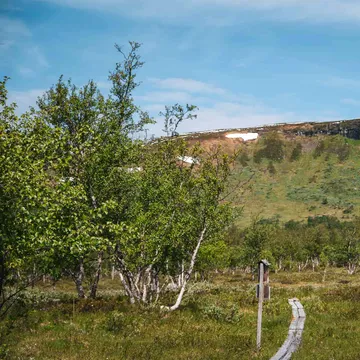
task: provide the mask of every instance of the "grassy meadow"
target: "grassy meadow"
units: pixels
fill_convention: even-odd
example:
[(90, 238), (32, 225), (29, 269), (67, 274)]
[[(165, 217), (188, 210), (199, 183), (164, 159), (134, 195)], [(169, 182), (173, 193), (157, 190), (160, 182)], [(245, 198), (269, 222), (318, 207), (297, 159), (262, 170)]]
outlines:
[[(213, 274), (207, 282), (192, 282), (180, 310), (169, 313), (160, 310), (160, 305), (152, 308), (141, 308), (129, 305), (121, 294), (119, 280), (103, 279), (98, 300), (78, 300), (71, 283), (67, 281), (59, 282), (54, 290), (51, 284), (42, 283), (27, 292), (7, 320), (1, 324), (1, 358), (8, 359), (209, 359), (269, 359), (285, 340), (291, 318), (291, 309), (287, 302), (287, 298), (298, 297), (304, 306), (307, 316), (302, 346), (293, 359), (360, 359), (360, 308), (360, 275), (349, 276), (343, 269), (329, 269), (324, 283), (322, 273), (309, 271), (297, 273), (271, 273), (271, 300), (265, 303), (263, 318), (262, 348), (260, 352), (256, 351), (256, 335), (257, 301), (255, 297), (255, 283), (249, 274), (239, 273)], [(172, 302), (174, 294), (169, 293), (165, 301)]]

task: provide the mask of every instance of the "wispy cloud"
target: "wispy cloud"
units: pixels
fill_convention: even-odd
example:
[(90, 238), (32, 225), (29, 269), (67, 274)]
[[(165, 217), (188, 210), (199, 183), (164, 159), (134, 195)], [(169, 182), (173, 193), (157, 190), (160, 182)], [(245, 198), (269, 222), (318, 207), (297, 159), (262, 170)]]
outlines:
[(353, 88), (355, 88), (360, 87), (360, 80), (358, 79), (349, 78), (333, 76), (333, 77), (328, 78), (324, 83), (326, 85), (334, 87)]
[(28, 110), (30, 106), (36, 107), (36, 102), (38, 97), (42, 95), (45, 91), (46, 90), (40, 89), (30, 89), (32, 90), (24, 91), (9, 91), (9, 102), (14, 102), (17, 104), (17, 108), (16, 112), (20, 115)]
[(22, 76), (27, 77), (32, 77), (36, 74), (35, 73), (32, 69), (25, 67), (20, 67), (19, 66), (18, 71)]
[(265, 108), (261, 105), (246, 106), (238, 103), (220, 102), (214, 104), (212, 107), (200, 108), (196, 124), (192, 124), (191, 131), (198, 131), (202, 129), (231, 128), (245, 127), (276, 123), (300, 121), (300, 118), (293, 113), (289, 112), (288, 113), (278, 112), (270, 108)]
[(98, 88), (105, 90), (109, 90), (111, 88), (112, 84), (111, 82), (107, 81), (98, 81), (97, 84)]
[(284, 21), (305, 21), (320, 22), (329, 21), (333, 22), (346, 21), (358, 21), (360, 18), (360, 4), (358, 0), (258, 0), (184, 0), (180, 2), (176, 2), (164, 0), (155, 0), (151, 1), (145, 0), (68, 0), (41, 0), (61, 5), (79, 8), (85, 8), (110, 11), (119, 11), (130, 16), (151, 17), (171, 21), (179, 21), (201, 15), (202, 23), (212, 23), (219, 26), (229, 25), (230, 22), (236, 23), (240, 16), (245, 17), (248, 11), (257, 13), (264, 17), (283, 20)]
[(143, 109), (147, 111), (152, 113), (153, 115), (157, 114), (156, 115), (163, 111), (164, 111), (164, 104), (154, 103), (152, 104), (148, 104), (143, 107)]
[(269, 106), (264, 106), (263, 104), (245, 105), (233, 102), (218, 102), (209, 107), (200, 107), (196, 121), (183, 123), (179, 129), (182, 132), (200, 131), (205, 130), (240, 128), (259, 126), (270, 124), (285, 123), (292, 123), (314, 121), (330, 121), (337, 120), (338, 116), (334, 115), (330, 116), (326, 116), (323, 114), (314, 115), (296, 114), (290, 111), (289, 112), (278, 110)]
[[(169, 103), (191, 103), (199, 106), (198, 114), (196, 121), (187, 122), (183, 123), (179, 129), (181, 132), (198, 131), (208, 129), (246, 127), (258, 125), (285, 122), (293, 122), (309, 120), (303, 117), (297, 116), (291, 112), (282, 112), (265, 105), (260, 101), (249, 95), (238, 94), (234, 94), (213, 84), (206, 83), (192, 79), (169, 78), (171, 79), (152, 79), (152, 83), (157, 89), (142, 96), (138, 96), (137, 100), (145, 102), (144, 108), (157, 118), (159, 124), (154, 127), (154, 130), (160, 134), (160, 127), (162, 120), (158, 117), (158, 113), (163, 110), (165, 105)], [(158, 91), (159, 88), (168, 90), (166, 91)]]
[(31, 33), (27, 26), (20, 20), (0, 15), (0, 25), (1, 33), (4, 34), (13, 34), (23, 36), (31, 36)]
[(0, 4), (0, 11), (4, 11), (2, 12), (9, 11), (22, 11), (24, 10), (20, 7), (14, 4), (10, 4), (10, 1), (10, 0), (8, 0), (9, 2), (7, 3), (3, 2), (5, 3)]
[(50, 66), (47, 59), (43, 53), (38, 46), (34, 46), (28, 49), (28, 54), (35, 63), (39, 66), (43, 68), (49, 68)]
[(21, 20), (15, 19), (5, 16), (0, 15), (0, 49), (6, 50), (10, 47), (15, 44), (15, 42), (22, 38), (26, 37), (27, 38), (31, 36), (31, 33), (29, 29)]
[(199, 81), (191, 79), (179, 78), (171, 78), (163, 79), (151, 78), (150, 81), (158, 87), (164, 89), (185, 91), (190, 93), (194, 93), (213, 94), (222, 95), (226, 93), (225, 90), (212, 84)]
[[(196, 121), (187, 121), (180, 124), (179, 132), (189, 132), (220, 129), (252, 127), (267, 124), (300, 122), (305, 121), (316, 121), (317, 119), (297, 115), (292, 112), (283, 112), (270, 108), (265, 108), (261, 105), (248, 106), (233, 102), (218, 102), (210, 106), (200, 107), (196, 113), (197, 115)], [(161, 104), (152, 104), (145, 109), (151, 113), (154, 112), (159, 113), (163, 108)], [(152, 130), (159, 136), (161, 133), (162, 119), (153, 114), (158, 122)]]
[(360, 106), (360, 102), (359, 98), (358, 100), (350, 98), (345, 98), (340, 101), (344, 104), (355, 106)]
[(5, 50), (6, 50), (11, 47), (14, 43), (14, 41), (12, 40), (0, 39), (0, 49)]
[(143, 95), (134, 97), (139, 101), (154, 102), (159, 102), (159, 101), (165, 104), (172, 103), (178, 103), (176, 102), (185, 103), (190, 101), (194, 98), (191, 96), (192, 95), (185, 92), (173, 91), (167, 92), (155, 91), (151, 91), (153, 92), (148, 92)]

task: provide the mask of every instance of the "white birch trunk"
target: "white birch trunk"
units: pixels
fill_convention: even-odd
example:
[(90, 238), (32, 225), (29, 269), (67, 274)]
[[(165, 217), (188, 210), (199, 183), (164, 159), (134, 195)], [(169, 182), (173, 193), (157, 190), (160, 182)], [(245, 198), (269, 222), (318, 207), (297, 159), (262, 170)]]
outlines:
[(135, 303), (135, 299), (133, 295), (131, 290), (125, 280), (123, 275), (120, 270), (119, 272), (119, 276), (124, 288), (126, 293), (128, 294), (130, 301), (131, 304), (133, 304)]
[(193, 252), (189, 267), (189, 268), (182, 284), (180, 292), (174, 305), (168, 308), (168, 310), (173, 311), (179, 308), (186, 288), (187, 283), (191, 276), (195, 263), (198, 252), (204, 237), (207, 228), (205, 225), (199, 237), (196, 247)]
[(114, 280), (115, 276), (115, 267), (113, 264), (111, 274), (111, 279)]
[(348, 266), (348, 273), (349, 275), (353, 275), (355, 273), (356, 269), (356, 265), (351, 263), (349, 263)]
[(185, 280), (185, 271), (184, 260), (182, 260), (181, 269), (181, 282), (180, 286), (182, 286)]
[(97, 267), (95, 275), (93, 282), (91, 286), (90, 293), (90, 298), (95, 299), (96, 297), (98, 286), (100, 280), (102, 268), (103, 255), (103, 251), (100, 251), (98, 254)]
[(79, 299), (80, 298), (85, 298), (85, 292), (83, 286), (83, 282), (85, 275), (83, 261), (81, 258), (79, 266), (79, 270), (75, 278), (76, 289), (77, 289)]

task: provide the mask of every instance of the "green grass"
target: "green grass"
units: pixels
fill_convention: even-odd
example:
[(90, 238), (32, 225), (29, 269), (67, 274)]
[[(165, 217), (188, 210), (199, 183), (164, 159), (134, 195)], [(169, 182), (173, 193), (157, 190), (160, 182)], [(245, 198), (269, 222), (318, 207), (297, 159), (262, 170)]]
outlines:
[[(254, 284), (249, 275), (241, 273), (213, 275), (211, 281), (192, 284), (180, 310), (172, 313), (161, 312), (159, 308), (140, 308), (130, 305), (118, 292), (118, 284), (108, 279), (103, 283), (102, 298), (95, 300), (75, 301), (74, 292), (67, 282), (60, 283), (57, 290), (42, 286), (28, 292), (25, 303), (29, 311), (24, 311), (24, 305), (15, 309), (17, 316), (2, 325), (2, 341), (7, 345), (0, 348), (3, 357), (9, 359), (216, 359), (269, 359), (278, 349), (286, 338), (291, 316), (291, 309), (287, 302), (287, 298), (298, 297), (304, 306), (307, 316), (302, 346), (294, 359), (359, 359), (360, 349), (360, 309), (360, 275), (351, 276), (342, 270), (330, 270), (324, 283), (321, 272), (285, 273), (271, 274), (272, 299), (264, 304), (263, 327), (263, 347), (260, 353), (255, 352), (257, 307)], [(5, 329), (11, 330), (5, 336)], [(171, 294), (166, 301), (171, 301)]]

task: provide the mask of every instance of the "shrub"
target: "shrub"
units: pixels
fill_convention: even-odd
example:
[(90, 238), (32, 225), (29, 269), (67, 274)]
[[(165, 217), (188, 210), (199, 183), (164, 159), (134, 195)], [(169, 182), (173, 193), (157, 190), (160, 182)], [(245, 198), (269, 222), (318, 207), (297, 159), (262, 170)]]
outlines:
[(235, 306), (230, 307), (232, 308), (226, 309), (213, 304), (210, 305), (206, 306), (202, 309), (203, 314), (208, 318), (223, 322), (234, 323), (238, 323), (240, 320), (240, 318), (237, 307)]
[(347, 208), (343, 210), (343, 214), (348, 214), (352, 213), (354, 209), (354, 205), (352, 204), (350, 204)]
[(340, 221), (340, 220), (333, 216), (323, 215), (320, 216), (308, 217), (307, 221), (307, 225), (310, 227), (314, 227), (322, 224), (326, 225), (327, 228), (332, 229), (336, 228), (340, 229), (343, 225)]
[(248, 155), (244, 150), (244, 153), (243, 151), (239, 157), (239, 161), (242, 166), (245, 167), (248, 165), (248, 161), (250, 160)]
[(256, 152), (255, 151), (254, 158), (254, 162), (258, 164), (261, 163), (262, 160), (265, 156), (265, 154), (263, 150), (261, 149)]
[(347, 141), (347, 139), (339, 135), (331, 136), (327, 138), (320, 141), (314, 151), (314, 157), (316, 158), (320, 156), (324, 153), (326, 153), (328, 159), (331, 154), (336, 155), (341, 162), (345, 160), (349, 157), (351, 148)]
[(272, 175), (276, 174), (276, 170), (272, 161), (270, 161), (268, 165), (267, 169), (271, 175)]
[(314, 158), (316, 158), (320, 156), (324, 153), (325, 149), (325, 145), (324, 140), (321, 140), (316, 147), (314, 151), (314, 155), (313, 153)]
[(118, 333), (125, 328), (125, 314), (121, 312), (117, 311), (112, 311), (107, 315), (105, 325), (106, 330), (110, 331), (111, 332)]
[(254, 156), (254, 162), (259, 163), (264, 158), (274, 161), (279, 162), (283, 160), (285, 153), (285, 149), (284, 151), (285, 146), (284, 141), (280, 138), (278, 133), (274, 132), (269, 132), (265, 137), (263, 141), (263, 148), (257, 151)]
[(2, 344), (1, 346), (0, 344), (0, 359), (6, 359), (8, 355), (8, 348), (6, 344)]
[(290, 161), (295, 161), (299, 159), (302, 153), (302, 147), (301, 143), (298, 143), (293, 150), (290, 157)]

